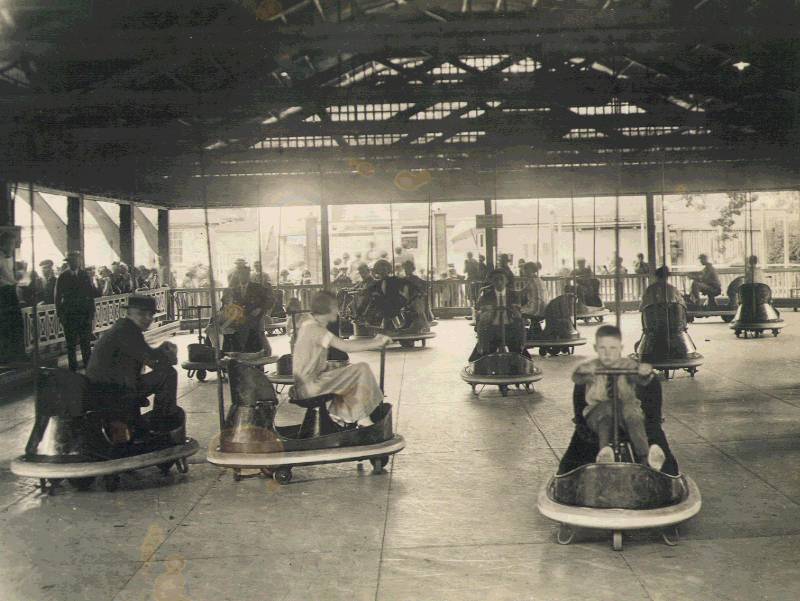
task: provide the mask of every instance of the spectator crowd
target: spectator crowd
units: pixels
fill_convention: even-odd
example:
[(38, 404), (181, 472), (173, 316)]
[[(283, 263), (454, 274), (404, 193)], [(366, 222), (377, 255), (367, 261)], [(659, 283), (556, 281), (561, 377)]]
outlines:
[[(98, 269), (94, 266), (87, 266), (83, 268), (90, 280), (94, 297), (108, 296), (158, 288), (163, 284), (157, 268), (148, 268), (144, 265), (129, 267), (126, 263), (114, 261), (110, 266), (102, 266)], [(14, 268), (18, 299), (21, 306), (31, 306), (41, 304), (54, 304), (56, 284), (59, 275), (70, 269), (66, 258), (56, 267), (54, 260), (46, 259), (39, 262), (39, 270), (31, 269), (26, 261), (15, 261)]]

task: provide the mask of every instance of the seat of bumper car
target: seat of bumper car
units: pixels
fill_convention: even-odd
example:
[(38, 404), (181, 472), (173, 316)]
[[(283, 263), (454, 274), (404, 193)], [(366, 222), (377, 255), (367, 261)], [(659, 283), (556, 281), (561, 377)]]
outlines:
[(324, 394), (316, 396), (301, 399), (295, 398), (290, 398), (291, 403), (306, 409), (323, 408), (326, 404), (334, 399), (335, 395), (333, 394)]

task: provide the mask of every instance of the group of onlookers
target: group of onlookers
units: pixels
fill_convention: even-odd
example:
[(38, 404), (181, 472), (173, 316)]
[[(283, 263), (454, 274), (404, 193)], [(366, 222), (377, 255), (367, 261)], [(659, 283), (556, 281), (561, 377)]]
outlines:
[[(157, 268), (131, 267), (122, 262), (113, 262), (110, 267), (102, 266), (98, 269), (94, 266), (88, 266), (81, 268), (88, 276), (95, 297), (129, 293), (139, 290), (155, 289), (161, 286), (161, 279)], [(46, 259), (39, 262), (39, 271), (29, 269), (26, 261), (17, 261), (14, 265), (17, 298), (22, 306), (30, 306), (42, 304), (54, 304), (57, 278), (69, 268), (69, 254), (57, 269), (53, 260)]]
[(29, 270), (26, 261), (13, 261), (16, 238), (14, 233), (2, 232), (0, 236), (0, 363), (25, 359), (22, 307), (42, 305), (55, 305), (57, 315), (64, 331), (70, 369), (78, 369), (76, 347), (80, 345), (83, 362), (87, 364), (91, 352), (92, 324), (95, 312), (95, 299), (102, 296), (116, 295), (157, 288), (161, 285), (158, 269), (144, 267), (129, 267), (123, 262), (113, 262), (110, 267), (103, 266), (99, 270), (92, 266), (82, 267), (81, 252), (71, 250), (58, 267), (52, 259), (45, 259), (38, 263), (39, 271)]

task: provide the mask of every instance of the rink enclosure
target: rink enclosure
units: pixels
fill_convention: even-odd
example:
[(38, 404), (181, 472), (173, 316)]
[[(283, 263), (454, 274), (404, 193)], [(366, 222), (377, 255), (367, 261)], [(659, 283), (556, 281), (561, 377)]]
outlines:
[[(475, 335), (464, 319), (442, 320), (437, 338), (426, 348), (390, 350), (387, 355), (386, 399), (394, 404), (396, 429), (408, 442), (382, 475), (372, 475), (369, 463), (296, 468), (293, 481), (286, 487), (263, 477), (234, 482), (230, 472), (205, 463), (204, 450), (191, 458), (188, 474), (163, 477), (154, 469), (124, 475), (120, 490), (108, 494), (99, 483), (86, 493), (62, 486), (54, 496), (40, 494), (34, 482), (13, 477), (6, 468), (23, 447), (31, 429), (33, 406), (30, 396), (21, 395), (2, 404), (2, 483), (3, 599), (159, 599), (157, 591), (182, 586), (186, 598), (196, 600), (257, 595), (266, 587), (285, 598), (366, 599), (572, 599), (590, 594), (603, 599), (616, 598), (615, 588), (624, 584), (631, 599), (793, 599), (797, 550), (798, 484), (792, 476), (800, 411), (794, 386), (797, 317), (789, 311), (786, 331), (777, 338), (737, 340), (725, 325), (708, 320), (693, 326), (692, 333), (707, 361), (693, 379), (684, 373), (664, 384), (664, 428), (682, 470), (691, 475), (702, 489), (704, 509), (681, 527), (678, 547), (666, 547), (656, 531), (630, 533), (620, 554), (610, 548), (607, 532), (579, 531), (569, 547), (556, 544), (556, 525), (536, 511), (536, 495), (552, 475), (572, 433), (571, 370), (591, 353), (585, 346), (574, 355), (534, 360), (545, 375), (532, 392), (501, 396), (495, 388), (476, 397), (458, 376)], [(218, 431), (214, 373), (202, 384), (181, 375), (179, 404), (188, 412), (187, 431), (205, 448)], [(623, 320), (626, 348), (638, 338), (638, 315), (628, 313)], [(303, 412), (283, 401), (279, 411), (287, 423)], [(378, 352), (353, 355), (378, 369)], [(272, 338), (278, 351), (288, 346), (285, 337)], [(190, 334), (176, 337), (183, 355)]]
[[(285, 599), (435, 601), (796, 599), (800, 553), (798, 338), (800, 297), (800, 6), (792, 2), (743, 0), (554, 1), (219, 0), (55, 3), (6, 0), (0, 15), (0, 338), (0, 599), (29, 601)], [(643, 462), (651, 432), (634, 459), (614, 428), (612, 462), (584, 461), (574, 482), (556, 473), (584, 425), (572, 404), (586, 401), (587, 388), (573, 388), (572, 372), (595, 354), (595, 331), (608, 323), (620, 326), (625, 358), (651, 358), (660, 378), (642, 408), (661, 401), (664, 419), (642, 418), (670, 446), (670, 475)], [(330, 410), (358, 407), (361, 398), (294, 393), (327, 377), (321, 366), (334, 368), (378, 406), (347, 421)], [(563, 530), (567, 512), (583, 517), (588, 498), (628, 525)], [(317, 341), (294, 355), (293, 317), (316, 319)], [(647, 508), (680, 514), (669, 533), (640, 518)], [(608, 376), (607, 394), (619, 401), (620, 378), (636, 375), (634, 366)], [(623, 511), (609, 500), (618, 488), (643, 505)], [(326, 346), (336, 332), (356, 343), (337, 357)], [(152, 412), (141, 416), (143, 389), (130, 393), (146, 379)], [(386, 352), (363, 349), (385, 334)], [(313, 355), (317, 371), (292, 368)]]

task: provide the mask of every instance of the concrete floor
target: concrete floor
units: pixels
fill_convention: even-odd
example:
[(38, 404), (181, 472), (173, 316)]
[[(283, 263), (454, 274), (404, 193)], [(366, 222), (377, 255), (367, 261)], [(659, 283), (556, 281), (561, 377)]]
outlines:
[[(233, 483), (231, 474), (204, 462), (204, 451), (192, 458), (190, 473), (162, 478), (155, 469), (125, 475), (119, 492), (60, 490), (56, 496), (41, 496), (32, 481), (17, 480), (8, 470), (9, 461), (22, 450), (30, 429), (33, 406), (29, 398), (8, 399), (0, 407), (0, 599), (5, 601), (354, 600), (440, 601), (689, 600), (797, 600), (800, 596), (800, 314), (784, 312), (788, 325), (780, 337), (737, 341), (728, 327), (716, 319), (694, 323), (690, 332), (707, 361), (694, 380), (683, 374), (665, 384), (666, 431), (684, 472), (694, 477), (703, 494), (703, 512), (682, 527), (680, 546), (667, 548), (654, 531), (627, 536), (624, 552), (611, 551), (609, 533), (582, 531), (570, 547), (554, 543), (555, 525), (539, 514), (534, 503), (539, 490), (552, 474), (571, 434), (570, 370), (591, 353), (591, 346), (580, 347), (576, 356), (537, 361), (546, 375), (532, 394), (511, 393), (507, 399), (490, 389), (476, 399), (458, 376), (474, 339), (465, 319), (442, 321), (428, 349), (392, 350), (387, 355), (387, 393), (395, 408), (395, 424), (408, 446), (380, 477), (348, 464), (295, 469), (295, 480), (286, 487), (260, 478)], [(189, 432), (205, 447), (217, 427), (215, 376), (203, 384), (181, 378), (180, 402), (189, 414)], [(629, 350), (639, 332), (638, 315), (628, 314), (623, 320)], [(286, 337), (273, 338), (277, 351), (286, 351)], [(377, 366), (377, 353), (356, 356)], [(186, 335), (174, 339), (185, 344), (193, 340)], [(595, 327), (582, 327), (590, 337)]]

